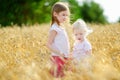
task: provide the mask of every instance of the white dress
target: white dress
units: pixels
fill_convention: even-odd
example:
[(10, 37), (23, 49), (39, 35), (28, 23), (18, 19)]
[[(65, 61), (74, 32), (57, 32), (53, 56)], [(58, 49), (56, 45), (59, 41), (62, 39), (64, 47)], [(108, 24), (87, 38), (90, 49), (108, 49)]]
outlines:
[[(70, 48), (68, 37), (66, 32), (64, 28), (61, 28), (61, 26), (59, 26), (55, 23), (51, 26), (50, 31), (54, 30), (58, 33), (57, 34), (52, 45), (53, 48), (62, 52), (65, 56), (66, 57), (68, 57), (69, 52)], [(60, 56), (56, 54), (57, 53), (52, 52), (52, 56)]]
[(93, 49), (92, 48), (90, 43), (85, 39), (82, 43), (78, 42), (76, 42), (74, 43), (73, 52), (73, 58), (77, 60), (78, 61), (82, 60), (88, 56), (90, 54), (86, 54), (86, 51)]

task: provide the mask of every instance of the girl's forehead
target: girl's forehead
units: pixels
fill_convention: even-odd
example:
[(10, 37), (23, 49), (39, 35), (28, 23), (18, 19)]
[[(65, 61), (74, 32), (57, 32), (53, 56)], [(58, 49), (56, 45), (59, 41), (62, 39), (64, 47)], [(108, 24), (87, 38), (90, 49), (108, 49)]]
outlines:
[(69, 15), (69, 11), (65, 10), (66, 11), (62, 11), (57, 14), (65, 14)]
[(85, 31), (83, 30), (76, 29), (72, 31), (76, 34), (79, 33), (85, 33)]
[(79, 29), (77, 28), (72, 31), (77, 32), (85, 32), (85, 30), (83, 29)]

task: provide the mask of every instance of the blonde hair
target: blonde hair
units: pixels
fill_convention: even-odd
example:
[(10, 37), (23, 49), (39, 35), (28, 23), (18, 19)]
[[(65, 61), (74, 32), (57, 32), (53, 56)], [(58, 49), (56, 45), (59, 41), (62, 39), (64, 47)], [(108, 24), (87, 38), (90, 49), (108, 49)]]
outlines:
[(57, 19), (54, 15), (54, 12), (59, 13), (62, 11), (66, 11), (66, 9), (69, 13), (70, 15), (69, 7), (68, 9), (68, 4), (66, 3), (60, 2), (58, 2), (54, 4), (52, 8), (52, 21), (51, 25), (55, 22), (57, 22), (58, 25), (60, 25), (59, 21)]
[(87, 25), (84, 20), (80, 19), (79, 19), (75, 21), (72, 26), (73, 26), (73, 32), (75, 30), (84, 31), (86, 35), (87, 35), (92, 32), (92, 29), (89, 29)]

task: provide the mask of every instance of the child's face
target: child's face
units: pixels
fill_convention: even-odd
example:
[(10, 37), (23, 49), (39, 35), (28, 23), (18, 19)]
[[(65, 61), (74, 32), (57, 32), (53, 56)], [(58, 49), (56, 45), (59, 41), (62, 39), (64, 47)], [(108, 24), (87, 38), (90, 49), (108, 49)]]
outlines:
[(83, 41), (85, 36), (85, 31), (81, 31), (76, 29), (76, 30), (73, 31), (74, 35), (76, 40), (81, 41)]
[(55, 13), (54, 16), (56, 16), (57, 20), (58, 18), (59, 23), (63, 23), (65, 20), (66, 22), (66, 20), (68, 16), (68, 11), (66, 10), (67, 11), (62, 11), (59, 13)]

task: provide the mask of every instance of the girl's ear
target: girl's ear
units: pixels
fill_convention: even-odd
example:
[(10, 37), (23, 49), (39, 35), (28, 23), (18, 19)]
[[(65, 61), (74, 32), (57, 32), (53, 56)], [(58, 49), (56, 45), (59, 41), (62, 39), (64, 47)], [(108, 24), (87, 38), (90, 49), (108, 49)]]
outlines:
[(55, 13), (54, 11), (53, 14), (56, 18), (57, 14), (56, 11)]

